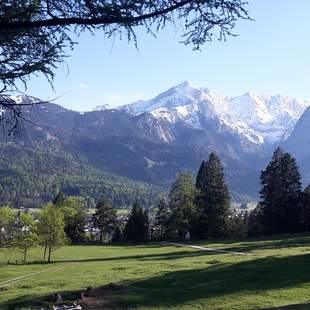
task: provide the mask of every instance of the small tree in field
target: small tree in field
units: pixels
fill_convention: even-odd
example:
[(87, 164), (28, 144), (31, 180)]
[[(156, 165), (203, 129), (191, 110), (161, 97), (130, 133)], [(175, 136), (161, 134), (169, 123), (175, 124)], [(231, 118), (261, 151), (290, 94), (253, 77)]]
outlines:
[(192, 231), (196, 216), (196, 208), (194, 204), (195, 190), (193, 183), (192, 177), (191, 173), (187, 172), (181, 172), (177, 177), (176, 181), (172, 184), (171, 189), (169, 193), (169, 207), (171, 211), (169, 218), (169, 233), (172, 238), (178, 238), (185, 239), (188, 234)]
[(37, 224), (34, 219), (30, 213), (21, 213), (14, 225), (14, 230), (12, 242), (12, 246), (22, 251), (24, 256), (23, 259), (25, 264), (27, 260), (27, 254), (29, 249), (37, 245), (39, 240), (37, 232)]
[(39, 228), (40, 242), (44, 249), (44, 261), (46, 257), (46, 252), (48, 252), (48, 257), (47, 261), (50, 262), (51, 260), (51, 253), (66, 243), (67, 240), (64, 229), (65, 227), (64, 216), (60, 209), (56, 207), (51, 203), (50, 203), (41, 211), (39, 221)]

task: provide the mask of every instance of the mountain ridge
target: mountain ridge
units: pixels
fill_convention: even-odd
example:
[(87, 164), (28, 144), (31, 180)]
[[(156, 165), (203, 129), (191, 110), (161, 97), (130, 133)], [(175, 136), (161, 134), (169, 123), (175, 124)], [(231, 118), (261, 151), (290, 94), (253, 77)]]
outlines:
[[(241, 201), (258, 200), (259, 174), (270, 158), (273, 150), (276, 146), (286, 146), (298, 120), (308, 103), (283, 96), (267, 96), (248, 93), (238, 97), (215, 96), (207, 89), (195, 87), (188, 82), (184, 82), (147, 101), (141, 101), (117, 108), (98, 107), (92, 111), (82, 113), (69, 110), (52, 103), (48, 103), (32, 108), (23, 108), (24, 116), (32, 122), (25, 124), (24, 134), (14, 139), (18, 145), (36, 149), (42, 143), (62, 150), (68, 156), (74, 157), (79, 163), (100, 171), (106, 171), (136, 181), (156, 185), (167, 189), (181, 170), (197, 171), (201, 161), (206, 159), (212, 151), (218, 153), (224, 166), (225, 176), (234, 200)], [(239, 108), (244, 104), (249, 108), (244, 110)], [(310, 174), (305, 180), (310, 182)], [(266, 140), (266, 135), (272, 138)]]
[(147, 112), (158, 118), (164, 119), (171, 122), (175, 122), (181, 119), (193, 127), (202, 127), (203, 118), (214, 118), (219, 120), (219, 122), (229, 127), (236, 132), (254, 143), (262, 144), (267, 143), (274, 143), (284, 140), (292, 131), (298, 119), (310, 104), (310, 101), (300, 100), (280, 95), (259, 95), (252, 93), (246, 93), (240, 96), (232, 97), (215, 95), (205, 88), (198, 88), (186, 81), (165, 91), (152, 99), (144, 101), (141, 100), (119, 108), (136, 115)]

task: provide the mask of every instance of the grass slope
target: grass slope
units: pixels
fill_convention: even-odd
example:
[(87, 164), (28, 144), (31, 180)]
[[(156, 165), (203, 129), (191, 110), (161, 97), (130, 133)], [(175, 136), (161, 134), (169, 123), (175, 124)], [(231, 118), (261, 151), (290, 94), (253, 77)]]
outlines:
[(0, 283), (25, 275), (30, 276), (8, 284), (0, 284), (0, 309), (14, 309), (18, 305), (32, 305), (52, 294), (58, 292), (69, 298), (73, 292), (84, 290), (87, 286), (99, 286), (113, 282), (117, 282), (126, 287), (127, 291), (113, 297), (117, 300), (116, 309), (257, 309), (278, 309), (279, 306), (291, 305), (280, 309), (309, 309), (310, 275), (310, 235), (293, 235), (289, 236), (278, 236), (271, 239), (247, 239), (243, 241), (200, 242), (199, 244), (205, 246), (251, 253), (251, 255), (244, 256), (207, 252), (185, 247), (168, 246), (160, 244), (151, 244), (135, 246), (70, 246), (59, 249), (53, 255), (54, 262), (48, 265), (38, 262), (42, 256), (42, 249), (33, 249), (28, 257), (34, 262), (24, 265), (5, 265), (8, 260), (14, 261), (17, 256), (21, 259), (21, 254), (8, 250), (0, 252)]

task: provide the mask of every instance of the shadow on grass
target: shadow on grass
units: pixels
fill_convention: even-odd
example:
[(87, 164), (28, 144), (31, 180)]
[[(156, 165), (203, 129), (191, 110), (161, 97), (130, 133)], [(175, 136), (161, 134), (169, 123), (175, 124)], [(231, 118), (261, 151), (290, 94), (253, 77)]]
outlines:
[(240, 242), (242, 244), (229, 247), (224, 246), (223, 249), (230, 251), (236, 251), (248, 253), (256, 250), (279, 249), (286, 248), (299, 247), (306, 246), (310, 244), (310, 236), (307, 232), (307, 234), (291, 234), (281, 235), (267, 236), (263, 238), (245, 238), (237, 240), (235, 239), (222, 240), (202, 241), (197, 241), (196, 245), (197, 244), (205, 245), (205, 246), (213, 248), (212, 247), (213, 244), (220, 243), (224, 245), (228, 245), (233, 244)]
[(130, 294), (124, 297), (120, 296), (121, 303), (124, 308), (131, 308), (140, 307), (144, 308), (158, 306), (165, 307), (192, 302), (196, 300), (214, 297), (222, 297), (237, 293), (257, 293), (277, 289), (293, 287), (310, 281), (310, 270), (307, 266), (310, 259), (310, 254), (286, 257), (271, 257), (242, 262), (234, 264), (220, 264), (201, 269), (196, 269), (175, 271), (136, 282), (124, 282), (124, 285), (128, 286)]
[[(270, 257), (240, 262), (233, 264), (222, 264), (212, 265), (206, 268), (173, 271), (137, 281), (123, 281), (120, 285), (127, 288), (127, 293), (117, 294), (114, 296), (118, 302), (117, 309), (132, 309), (139, 307), (145, 309), (151, 307), (159, 307), (166, 308), (196, 301), (201, 305), (201, 299), (216, 298), (225, 297), (225, 304), (229, 309), (229, 295), (232, 301), (236, 298), (232, 294), (240, 294), (245, 297), (248, 294), (258, 294), (262, 292), (284, 288), (293, 290), (295, 286), (304, 284), (310, 282), (310, 269), (308, 266), (310, 259), (310, 254), (302, 255), (283, 257)], [(15, 309), (17, 305), (25, 305), (30, 306), (34, 304), (33, 296), (22, 296), (5, 304), (0, 305), (0, 309)], [(298, 305), (292, 305), (281, 309), (309, 309), (303, 304)], [(61, 294), (76, 294), (76, 292), (58, 292)], [(47, 296), (42, 296), (38, 299), (42, 303)], [(250, 306), (248, 298), (245, 308)], [(285, 298), (288, 300), (289, 296)]]
[(69, 260), (55, 260), (51, 262), (51, 264), (56, 263), (72, 263), (72, 262), (76, 263), (81, 262), (79, 263), (88, 262), (98, 262), (119, 261), (130, 260), (147, 261), (168, 260), (175, 259), (179, 259), (189, 257), (199, 256), (206, 255), (218, 254), (218, 253), (203, 251), (190, 251), (182, 250), (184, 251), (179, 251), (168, 253), (156, 253), (140, 255), (136, 255), (120, 256), (114, 257), (96, 258)]
[(310, 308), (310, 302), (308, 302), (306, 303), (292, 304), (280, 307), (267, 308), (261, 309), (264, 310), (309, 310)]

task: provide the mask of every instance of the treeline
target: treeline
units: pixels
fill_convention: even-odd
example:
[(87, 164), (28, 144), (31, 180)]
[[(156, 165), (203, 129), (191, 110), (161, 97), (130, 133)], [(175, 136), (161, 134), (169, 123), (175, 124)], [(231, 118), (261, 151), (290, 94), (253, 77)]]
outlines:
[(101, 237), (105, 232), (113, 242), (143, 242), (151, 240), (175, 240), (195, 238), (214, 238), (226, 236), (231, 230), (232, 225), (237, 222), (230, 208), (230, 198), (228, 188), (224, 180), (223, 168), (217, 155), (212, 153), (207, 162), (203, 161), (197, 175), (195, 184), (194, 185), (191, 172), (183, 172), (179, 174), (175, 182), (172, 184), (168, 199), (161, 199), (155, 213), (151, 210), (146, 209), (137, 201), (134, 203), (128, 216), (124, 217), (118, 217), (117, 222), (109, 221), (104, 224), (104, 219), (109, 218), (103, 216), (103, 210), (111, 207), (109, 201), (96, 206), (97, 210), (94, 216), (102, 219)]
[(60, 193), (42, 209), (36, 212), (17, 212), (9, 208), (0, 208), (0, 248), (14, 247), (23, 252), (26, 262), (28, 250), (33, 246), (42, 246), (44, 260), (50, 261), (52, 252), (62, 245), (67, 243), (106, 242), (129, 242), (133, 243), (144, 242), (151, 240), (174, 240), (205, 239), (286, 233), (292, 233), (310, 231), (310, 186), (302, 190), (300, 173), (295, 159), (289, 154), (278, 148), (274, 153), (271, 161), (261, 174), (261, 200), (253, 211), (231, 208), (229, 191), (224, 179), (223, 168), (217, 154), (211, 153), (207, 161), (202, 162), (194, 182), (190, 172), (181, 172), (172, 185), (167, 199), (161, 199), (155, 211), (137, 200), (133, 204), (129, 213), (117, 213), (116, 209), (111, 200), (105, 199), (98, 201), (94, 213), (90, 214), (84, 199), (80, 197), (67, 197)]
[[(229, 191), (224, 179), (223, 168), (217, 155), (212, 153), (207, 161), (202, 162), (194, 184), (191, 173), (186, 172), (180, 173), (171, 188), (168, 199), (160, 201), (155, 215), (153, 216), (135, 204), (123, 231), (123, 240), (138, 242), (147, 240), (190, 239), (206, 239), (230, 237), (240, 237), (287, 233), (310, 232), (310, 185), (302, 191), (301, 177), (296, 160), (288, 153), (284, 152), (281, 148), (277, 148), (269, 164), (261, 173), (261, 187), (260, 194), (261, 200), (254, 210), (239, 209), (231, 208)], [(127, 228), (131, 222), (135, 223), (132, 229)], [(134, 219), (140, 219), (140, 225), (136, 224)]]
[(133, 200), (138, 199), (145, 205), (156, 205), (162, 195), (163, 189), (159, 187), (140, 182), (135, 182), (131, 180), (98, 170), (85, 164), (71, 155), (65, 152), (56, 145), (55, 148), (45, 144), (41, 151), (38, 145), (33, 146), (36, 151), (28, 148), (13, 144), (0, 144), (0, 206), (9, 206), (13, 208), (38, 208), (50, 201), (60, 192), (64, 193), (68, 196), (81, 196), (84, 198), (88, 208), (94, 208), (97, 201), (103, 197), (110, 199), (116, 208), (129, 208)]
[(266, 168), (261, 174), (261, 188), (260, 192), (261, 200), (255, 210), (249, 214), (249, 234), (253, 235), (287, 233), (303, 232), (310, 231), (310, 185), (302, 191), (301, 177), (296, 160), (288, 153), (284, 152), (281, 148), (277, 148), (273, 155), (272, 159)]

